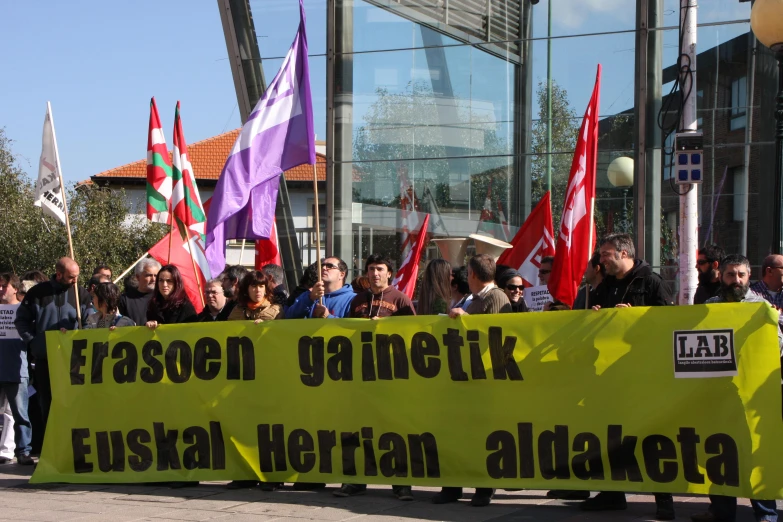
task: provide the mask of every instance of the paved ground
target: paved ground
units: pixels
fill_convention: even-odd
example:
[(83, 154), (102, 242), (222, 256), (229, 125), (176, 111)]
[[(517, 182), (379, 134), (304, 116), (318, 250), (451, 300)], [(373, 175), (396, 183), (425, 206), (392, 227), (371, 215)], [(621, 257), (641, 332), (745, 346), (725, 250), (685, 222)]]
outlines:
[[(416, 501), (402, 502), (392, 497), (389, 487), (372, 487), (365, 496), (343, 499), (332, 496), (331, 490), (315, 492), (297, 492), (287, 489), (271, 492), (256, 490), (228, 491), (222, 483), (203, 483), (197, 487), (179, 489), (151, 486), (125, 485), (28, 485), (31, 468), (10, 464), (0, 466), (0, 521), (106, 521), (113, 522), (136, 521), (162, 522), (169, 521), (214, 521), (218, 522), (275, 521), (294, 522), (298, 520), (376, 522), (423, 520), (443, 520), (457, 522), (533, 522), (648, 521), (654, 514), (654, 502), (651, 496), (629, 495), (629, 510), (621, 512), (601, 513), (581, 513), (575, 503), (546, 499), (544, 491), (499, 492), (491, 506), (484, 508), (473, 508), (465, 501), (444, 506), (433, 505), (428, 501), (435, 488), (415, 488)], [(687, 521), (690, 514), (704, 511), (707, 505), (705, 497), (675, 497), (678, 520)], [(737, 522), (754, 521), (746, 500), (739, 512)]]

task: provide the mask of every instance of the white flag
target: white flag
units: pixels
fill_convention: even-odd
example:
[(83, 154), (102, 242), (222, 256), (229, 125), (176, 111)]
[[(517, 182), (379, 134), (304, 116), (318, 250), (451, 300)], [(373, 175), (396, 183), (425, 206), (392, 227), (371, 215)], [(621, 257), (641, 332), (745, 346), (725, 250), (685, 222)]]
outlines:
[(65, 214), (66, 210), (65, 197), (62, 191), (61, 174), (58, 169), (55, 134), (50, 105), (47, 104), (47, 111), (43, 129), (42, 148), (39, 165), (39, 173), (35, 188), (34, 205), (43, 209), (44, 213), (57, 219), (65, 225), (66, 221)]

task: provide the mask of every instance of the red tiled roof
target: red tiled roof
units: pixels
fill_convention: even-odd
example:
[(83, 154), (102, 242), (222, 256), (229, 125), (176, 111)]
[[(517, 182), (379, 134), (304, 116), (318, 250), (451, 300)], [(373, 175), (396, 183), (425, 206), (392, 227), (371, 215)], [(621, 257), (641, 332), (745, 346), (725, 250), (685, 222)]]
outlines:
[[(236, 129), (220, 135), (190, 144), (188, 148), (191, 163), (197, 180), (217, 180), (241, 129)], [(124, 178), (138, 180), (146, 180), (146, 158), (138, 161), (108, 170), (92, 176), (92, 180)], [(285, 176), (288, 181), (311, 181), (313, 176), (311, 165), (302, 165), (286, 171)], [(317, 165), (318, 181), (326, 181), (326, 170), (325, 155), (317, 153)]]

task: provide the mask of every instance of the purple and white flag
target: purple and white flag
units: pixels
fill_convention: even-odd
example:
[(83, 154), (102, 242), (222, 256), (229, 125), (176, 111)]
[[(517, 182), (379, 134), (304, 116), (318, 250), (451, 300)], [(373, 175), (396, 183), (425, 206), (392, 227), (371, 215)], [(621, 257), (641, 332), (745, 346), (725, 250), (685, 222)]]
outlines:
[(316, 156), (305, 25), (305, 16), (302, 0), (300, 0), (300, 24), (294, 41), (278, 73), (246, 121), (225, 164), (213, 195), (207, 218), (206, 239), (206, 254), (212, 274), (218, 274), (225, 269), (225, 241), (231, 239), (244, 239), (253, 240), (269, 238), (273, 227), (280, 174), (304, 163), (315, 164)]

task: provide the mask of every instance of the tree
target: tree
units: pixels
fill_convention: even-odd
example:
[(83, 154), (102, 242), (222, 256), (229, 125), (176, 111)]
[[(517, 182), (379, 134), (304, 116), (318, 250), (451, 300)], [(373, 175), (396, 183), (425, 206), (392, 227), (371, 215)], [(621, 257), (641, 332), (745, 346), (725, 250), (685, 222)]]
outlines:
[[(93, 267), (100, 263), (106, 263), (118, 272), (125, 269), (160, 239), (165, 232), (165, 226), (149, 223), (143, 217), (129, 216), (129, 205), (124, 192), (99, 188), (88, 183), (67, 189), (70, 221), (76, 260), (83, 268), (84, 275), (89, 276)], [(0, 127), (0, 214), (3, 218), (3, 248), (0, 254), (0, 271), (12, 271), (19, 274), (36, 269), (52, 274), (57, 259), (68, 254), (67, 234), (64, 226), (58, 221), (43, 215), (41, 209), (33, 205), (34, 184), (19, 165), (11, 148), (12, 142)]]
[[(558, 230), (563, 208), (564, 199), (578, 133), (581, 121), (570, 105), (567, 91), (552, 79), (552, 145), (550, 153), (551, 159), (551, 198), (554, 229)], [(531, 145), (533, 156), (531, 163), (532, 202), (540, 201), (547, 190), (547, 90), (545, 82), (539, 82), (536, 95), (539, 108), (539, 119), (533, 123)]]

